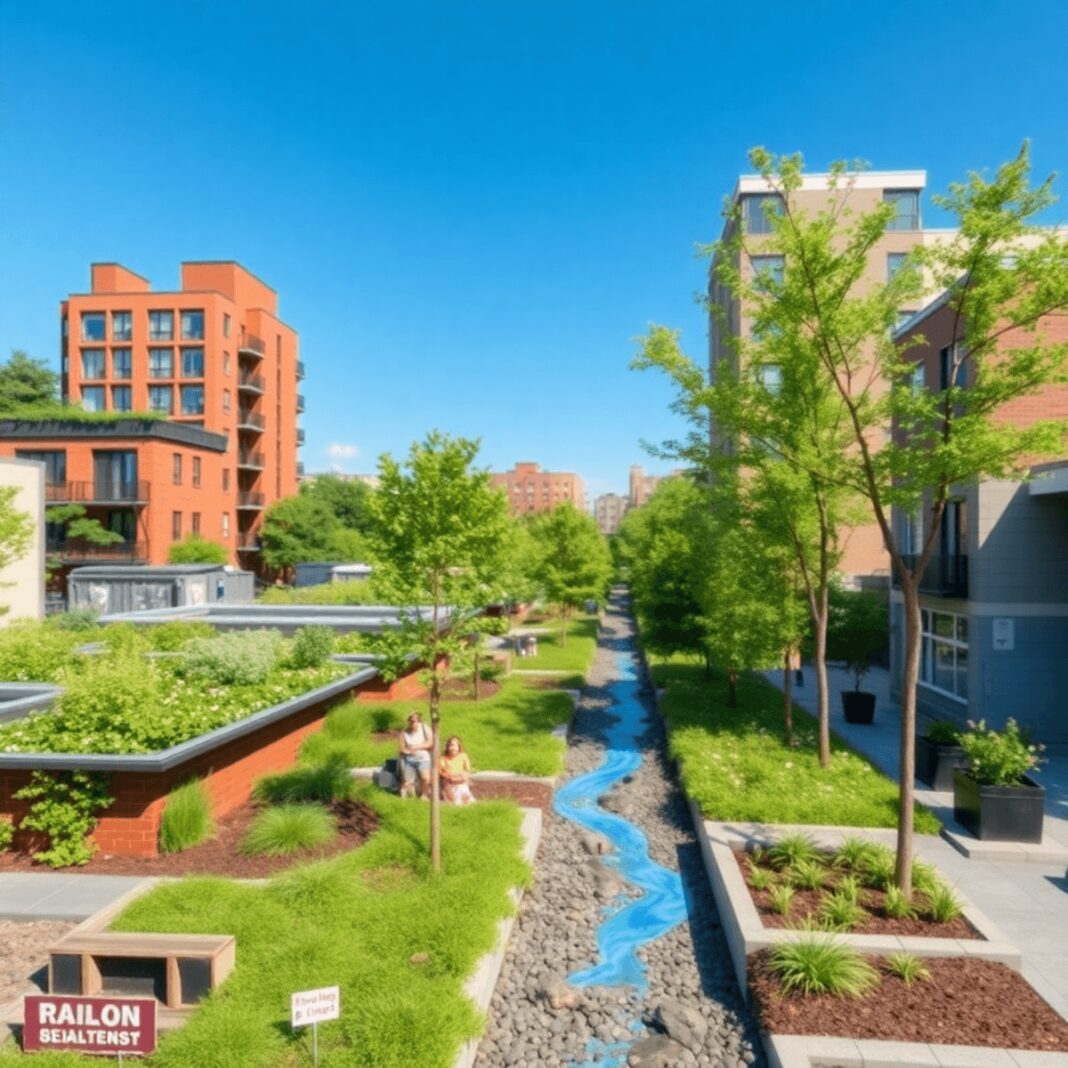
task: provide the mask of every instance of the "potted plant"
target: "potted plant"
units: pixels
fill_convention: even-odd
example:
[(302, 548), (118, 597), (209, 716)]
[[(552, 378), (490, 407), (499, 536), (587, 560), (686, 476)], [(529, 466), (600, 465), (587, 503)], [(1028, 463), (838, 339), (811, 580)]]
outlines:
[(953, 771), (965, 766), (964, 751), (960, 742), (960, 729), (950, 721), (938, 720), (930, 723), (925, 732), (916, 738), (916, 777), (936, 790), (949, 791), (953, 789)]
[(888, 609), (884, 599), (874, 593), (837, 590), (833, 597), (828, 625), (827, 659), (842, 661), (854, 680), (854, 689), (841, 694), (845, 722), (857, 724), (870, 724), (874, 721), (876, 694), (860, 690), (863, 678), (870, 669), (874, 658), (886, 648), (888, 641)]
[(1011, 717), (1001, 732), (987, 728), (983, 719), (976, 723), (969, 722), (969, 730), (960, 737), (967, 767), (954, 771), (954, 818), (979, 839), (1038, 843), (1042, 841), (1045, 790), (1027, 776), (1027, 772), (1037, 770), (1041, 747), (1031, 744)]

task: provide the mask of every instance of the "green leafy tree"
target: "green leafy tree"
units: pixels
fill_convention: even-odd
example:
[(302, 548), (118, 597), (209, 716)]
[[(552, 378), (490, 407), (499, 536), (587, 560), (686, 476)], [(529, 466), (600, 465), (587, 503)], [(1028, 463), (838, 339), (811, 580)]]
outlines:
[(332, 475), (319, 475), (300, 484), (300, 495), (319, 501), (326, 505), (343, 527), (356, 532), (365, 532), (371, 524), (371, 499), (374, 493), (366, 484)]
[(203, 538), (198, 534), (190, 533), (180, 541), (172, 544), (168, 551), (168, 561), (172, 564), (188, 564), (201, 563), (226, 565), (229, 561), (229, 553), (224, 545), (212, 540)]
[[(28, 552), (35, 528), (32, 517), (15, 506), (15, 498), (18, 492), (16, 487), (0, 487), (0, 571), (21, 559)], [(0, 616), (7, 614), (10, 610), (9, 606), (1, 605)]]
[(380, 486), (373, 499), (369, 537), (375, 569), (374, 583), (391, 603), (402, 606), (399, 629), (378, 644), (386, 658), (385, 671), (395, 676), (410, 666), (412, 655), (423, 667), (421, 676), (428, 690), (433, 744), (430, 808), (430, 847), (433, 870), (440, 870), (440, 809), (438, 767), (440, 748), (440, 706), (442, 685), (451, 674), (465, 675), (474, 658), (467, 623), (491, 599), (507, 541), (509, 521), (505, 497), (490, 484), (488, 473), (472, 468), (479, 447), (477, 441), (450, 437), (434, 430), (422, 442), (413, 444), (403, 465), (386, 453), (379, 461)]
[(311, 496), (298, 494), (276, 500), (266, 509), (260, 532), (264, 560), (270, 568), (286, 573), (299, 563), (331, 560), (336, 558), (337, 540), (339, 529), (338, 521), (326, 503)]
[[(64, 539), (79, 540), (101, 548), (120, 543), (124, 540), (123, 535), (107, 528), (98, 519), (88, 516), (84, 506), (78, 504), (53, 505), (46, 509), (45, 517), (48, 524), (54, 526), (62, 526), (64, 533)], [(46, 560), (46, 572), (49, 578), (61, 567), (61, 555), (52, 553)]]
[(0, 366), (0, 416), (26, 406), (54, 404), (58, 395), (59, 376), (43, 361), (34, 359), (22, 350), (13, 350), (8, 361)]
[(569, 616), (587, 600), (603, 598), (611, 580), (613, 569), (610, 551), (592, 516), (578, 510), (569, 502), (535, 516), (531, 521), (530, 530), (537, 547), (537, 555), (534, 573), (545, 599), (559, 608), (562, 623), (561, 644), (566, 644)]

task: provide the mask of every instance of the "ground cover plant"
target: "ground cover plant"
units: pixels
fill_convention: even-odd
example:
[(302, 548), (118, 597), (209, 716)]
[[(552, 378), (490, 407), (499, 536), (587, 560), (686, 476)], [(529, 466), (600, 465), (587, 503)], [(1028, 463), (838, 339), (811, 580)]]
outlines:
[(198, 844), (211, 836), (215, 828), (211, 814), (211, 798), (205, 785), (201, 780), (192, 779), (174, 788), (168, 795), (161, 818), (159, 837), (160, 850), (164, 853), (180, 852)]
[[(714, 670), (708, 673), (697, 659), (649, 657), (656, 685), (666, 688), (659, 706), (669, 725), (669, 751), (680, 763), (683, 787), (708, 819), (782, 823), (885, 827), (896, 826), (898, 806), (897, 786), (869, 762), (838, 739), (832, 738), (830, 767), (819, 767), (816, 721), (800, 708), (794, 710), (795, 746), (789, 747), (782, 740), (782, 693), (760, 676), (749, 674), (738, 679), (736, 708), (727, 707), (725, 676)], [(914, 825), (921, 833), (937, 833), (941, 824), (931, 812), (917, 805)]]
[[(430, 875), (426, 809), (367, 787), (360, 796), (380, 814), (380, 830), (361, 848), (331, 859), (297, 867), (259, 887), (221, 879), (188, 879), (161, 886), (133, 904), (114, 923), (115, 930), (236, 935), (238, 963), (219, 996), (209, 998), (180, 1030), (161, 1035), (159, 1051), (145, 1061), (146, 1068), (200, 1068), (210, 1065), (250, 1068), (290, 1068), (310, 1062), (308, 1031), (293, 1033), (288, 1025), (292, 991), (340, 985), (341, 1020), (319, 1027), (321, 1064), (357, 1068), (450, 1067), (462, 1041), (479, 1033), (480, 1019), (461, 987), (480, 957), (494, 946), (498, 920), (512, 911), (507, 889), (529, 879), (529, 869), (520, 857), (519, 810), (512, 803), (484, 802), (466, 809), (443, 808), (442, 821), (450, 848), (443, 853), (441, 873)], [(34, 1065), (94, 1067), (96, 1060), (37, 1054)], [(0, 1054), (0, 1061), (20, 1055), (10, 1047)]]
[(269, 806), (257, 814), (242, 843), (242, 852), (254, 855), (281, 856), (291, 855), (323, 845), (336, 836), (336, 823), (331, 814), (319, 805), (312, 803), (288, 803)]
[(595, 652), (598, 621), (594, 615), (571, 620), (567, 624), (567, 642), (562, 644), (560, 635), (556, 627), (552, 633), (537, 634), (537, 655), (514, 660), (513, 668), (519, 670), (565, 671), (585, 675), (591, 666)]
[(363, 605), (381, 603), (374, 597), (369, 580), (352, 580), (350, 581), (331, 582), (305, 587), (285, 587), (276, 586), (265, 589), (260, 599), (260, 603), (269, 604), (316, 605)]
[[(553, 728), (568, 721), (574, 709), (571, 698), (558, 690), (531, 689), (514, 677), (505, 680), (498, 693), (477, 701), (450, 701), (442, 707), (442, 731), (460, 736), (475, 770), (511, 771), (519, 774), (549, 776), (559, 773), (563, 765), (564, 741), (551, 735)], [(307, 737), (302, 748), (302, 761), (315, 765), (337, 758), (350, 767), (371, 767), (397, 755), (398, 745), (396, 737), (410, 711), (422, 711), (422, 706), (408, 702), (381, 703), (352, 701), (330, 710), (321, 730)]]

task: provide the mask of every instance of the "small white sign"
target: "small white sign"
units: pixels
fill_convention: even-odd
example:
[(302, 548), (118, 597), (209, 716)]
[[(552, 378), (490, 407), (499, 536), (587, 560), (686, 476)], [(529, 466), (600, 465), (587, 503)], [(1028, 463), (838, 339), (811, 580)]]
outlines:
[(293, 993), (291, 997), (291, 1027), (298, 1028), (340, 1018), (340, 997), (339, 986), (332, 987)]
[(1014, 651), (1014, 619), (1005, 617), (994, 617), (993, 622), (993, 649), (997, 651)]

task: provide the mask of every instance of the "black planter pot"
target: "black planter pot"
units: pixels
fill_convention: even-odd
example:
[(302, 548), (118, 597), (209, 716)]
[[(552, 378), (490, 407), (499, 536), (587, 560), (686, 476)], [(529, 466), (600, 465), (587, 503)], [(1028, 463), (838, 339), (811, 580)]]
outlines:
[(982, 786), (965, 771), (956, 770), (953, 775), (954, 805), (954, 819), (978, 838), (985, 840), (1040, 843), (1042, 839), (1045, 789), (1026, 776), (1020, 786)]
[(873, 724), (876, 704), (876, 695), (872, 693), (863, 691), (843, 691), (841, 695), (845, 722), (856, 724)]
[(954, 788), (954, 771), (965, 766), (964, 750), (958, 745), (933, 742), (919, 735), (916, 740), (916, 778), (938, 791), (948, 791)]

